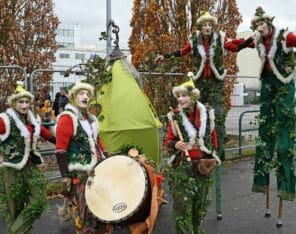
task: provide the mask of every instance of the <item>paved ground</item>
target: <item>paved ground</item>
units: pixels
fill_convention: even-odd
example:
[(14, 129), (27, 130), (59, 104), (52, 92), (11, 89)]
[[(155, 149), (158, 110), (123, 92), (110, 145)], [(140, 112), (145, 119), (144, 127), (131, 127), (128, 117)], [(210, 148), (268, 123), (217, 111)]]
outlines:
[[(272, 177), (271, 194), (271, 217), (267, 218), (264, 217), (264, 196), (250, 191), (252, 179), (252, 160), (243, 160), (225, 165), (222, 178), (223, 206), (223, 219), (219, 221), (216, 219), (216, 215), (214, 211), (214, 202), (212, 203), (205, 221), (204, 226), (206, 234), (216, 234), (220, 233), (225, 234), (296, 234), (296, 228), (295, 215), (296, 213), (296, 202), (284, 202), (283, 217), (284, 225), (280, 228), (276, 227), (277, 211), (278, 200), (276, 197), (274, 174)], [(50, 210), (42, 215), (41, 219), (36, 221), (32, 234), (74, 234), (73, 226), (71, 222), (61, 225), (58, 220), (56, 204), (61, 200), (50, 200)], [(166, 198), (170, 204), (162, 206), (154, 231), (155, 234), (175, 234), (174, 224), (171, 218), (172, 202), (168, 194)], [(2, 219), (0, 219), (0, 233), (4, 234), (4, 224)], [(121, 234), (130, 233), (124, 229), (115, 231), (112, 233)], [(215, 200), (213, 195), (213, 201)]]

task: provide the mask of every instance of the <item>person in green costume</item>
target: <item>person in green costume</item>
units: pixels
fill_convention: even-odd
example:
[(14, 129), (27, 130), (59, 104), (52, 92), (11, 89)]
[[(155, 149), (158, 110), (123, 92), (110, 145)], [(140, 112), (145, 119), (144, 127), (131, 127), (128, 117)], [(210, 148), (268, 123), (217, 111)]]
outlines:
[[(192, 53), (193, 57), (193, 79), (195, 84), (199, 89), (202, 95), (201, 95), (200, 99), (202, 103), (211, 105), (214, 109), (216, 118), (215, 121), (219, 145), (218, 154), (222, 162), (225, 158), (224, 139), (226, 135), (225, 128), (225, 121), (226, 117), (224, 103), (224, 81), (227, 71), (224, 67), (223, 62), (223, 57), (226, 50), (233, 52), (237, 52), (247, 47), (250, 42), (252, 42), (252, 38), (245, 39), (231, 39), (226, 37), (224, 32), (217, 30), (217, 18), (208, 12), (206, 12), (198, 18), (196, 23), (197, 29), (188, 40), (184, 47), (171, 53), (157, 56), (156, 62), (162, 61), (171, 57), (181, 57)], [(222, 219), (221, 171), (221, 167), (217, 167), (215, 172), (216, 194), (216, 205), (217, 219)]]
[(30, 109), (34, 96), (23, 88), (22, 82), (17, 82), (17, 87), (15, 93), (8, 97), (7, 103), (11, 106), (4, 112), (0, 114), (0, 195), (1, 213), (6, 221), (7, 233), (12, 234), (28, 234), (32, 228), (34, 222), (47, 207), (46, 190), (46, 180), (39, 170), (37, 166), (43, 163), (43, 159), (37, 148), (37, 142), (40, 136), (49, 141), (55, 144), (55, 137), (44, 127), (40, 125), (40, 117), (37, 119)]
[[(296, 60), (294, 51), (293, 50), (296, 46), (296, 32), (290, 32), (286, 29), (276, 28), (273, 23), (274, 17), (267, 16), (261, 7), (258, 7), (254, 16), (251, 22), (251, 28), (256, 31), (254, 38), (254, 42), (249, 46), (257, 48), (261, 61), (261, 66), (260, 75), (261, 85), (260, 100), (259, 135), (257, 143), (254, 170), (254, 177), (252, 191), (263, 193), (267, 193), (270, 182), (270, 170), (275, 167), (277, 171), (277, 195), (280, 199), (291, 201), (295, 199), (295, 185), (296, 179), (295, 175), (296, 165), (295, 142), (296, 136), (295, 93)], [(277, 156), (274, 160), (274, 151), (276, 145), (277, 147)]]
[[(105, 158), (106, 153), (103, 146), (99, 136), (99, 124), (96, 117), (89, 112), (89, 103), (94, 95), (94, 87), (88, 83), (82, 82), (77, 82), (69, 91), (69, 103), (65, 106), (65, 110), (58, 115), (56, 129), (56, 148), (55, 153), (60, 171), (62, 176), (65, 190), (61, 193), (73, 203), (72, 214), (75, 218), (75, 225), (77, 233), (88, 233), (95, 234), (104, 233), (106, 225), (101, 223), (90, 210), (85, 199), (85, 189), (88, 177), (94, 175), (94, 168), (99, 162)], [(61, 221), (67, 214), (62, 212), (62, 207), (59, 211)]]
[[(212, 181), (210, 177), (210, 172), (215, 169), (216, 165), (220, 165), (221, 162), (217, 155), (216, 151), (218, 148), (217, 134), (215, 128), (215, 117), (213, 108), (204, 105), (198, 101), (199, 95), (199, 90), (195, 88), (192, 79), (181, 85), (173, 88), (173, 93), (178, 102), (178, 107), (172, 112), (168, 113), (169, 124), (165, 141), (165, 145), (174, 153), (179, 152), (171, 157), (169, 161), (172, 166), (168, 171), (168, 176), (169, 187), (173, 197), (174, 203), (173, 217), (175, 221), (178, 233), (186, 234), (189, 233), (199, 234), (204, 232), (202, 225), (207, 212), (208, 207), (210, 203), (210, 189)], [(206, 172), (201, 166), (201, 160), (210, 155), (211, 164)], [(187, 154), (186, 158), (183, 154)]]

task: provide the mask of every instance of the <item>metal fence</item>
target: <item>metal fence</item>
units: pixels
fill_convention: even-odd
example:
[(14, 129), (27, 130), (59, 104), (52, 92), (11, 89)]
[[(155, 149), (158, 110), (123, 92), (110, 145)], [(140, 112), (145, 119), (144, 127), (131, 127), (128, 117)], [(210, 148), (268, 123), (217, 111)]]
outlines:
[[(231, 98), (232, 106), (228, 113), (225, 124), (227, 136), (227, 140), (226, 151), (229, 158), (233, 155), (240, 157), (247, 150), (254, 148), (255, 143), (254, 140), (256, 136), (258, 128), (256, 124), (256, 116), (259, 111), (259, 97), (260, 93), (259, 86), (259, 81), (258, 77), (242, 76), (233, 76), (229, 77), (236, 80)], [(34, 86), (35, 82), (42, 73), (50, 73), (52, 74), (57, 73), (62, 74), (68, 70), (58, 69), (60, 70), (44, 69), (38, 69), (32, 72), (29, 77), (24, 69), (17, 66), (0, 66), (0, 69), (19, 69), (23, 74), (24, 78), (27, 82), (26, 87), (29, 87), (33, 93), (36, 89)], [(52, 82), (50, 85), (50, 93), (53, 101), (55, 95), (61, 88), (68, 87), (75, 82), (69, 80), (68, 83), (67, 78), (60, 82)], [(165, 116), (161, 116), (160, 119), (164, 127), (160, 130), (161, 144), (162, 145), (166, 129), (166, 120)], [(47, 155), (52, 153), (52, 149), (43, 149), (42, 153)], [(167, 76), (185, 76), (181, 73), (175, 74), (171, 73)], [(142, 75), (152, 75), (159, 76), (159, 73), (150, 73), (144, 74)], [(76, 77), (81, 80), (86, 77), (80, 75)], [(55, 123), (43, 123), (46, 125), (52, 125)], [(4, 100), (2, 100), (3, 104)]]

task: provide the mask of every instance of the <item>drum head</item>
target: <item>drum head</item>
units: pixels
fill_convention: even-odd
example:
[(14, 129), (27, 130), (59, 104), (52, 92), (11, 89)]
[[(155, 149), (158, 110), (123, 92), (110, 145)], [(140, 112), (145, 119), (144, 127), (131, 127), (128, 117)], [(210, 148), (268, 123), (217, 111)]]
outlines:
[(135, 213), (145, 198), (147, 191), (148, 183), (147, 174), (144, 168), (134, 159), (128, 156), (122, 155), (116, 155), (107, 158), (97, 165), (95, 169), (95, 176), (87, 180), (92, 184), (90, 185), (86, 185), (85, 194), (86, 203), (93, 214), (101, 221), (107, 223), (119, 223), (125, 221)]

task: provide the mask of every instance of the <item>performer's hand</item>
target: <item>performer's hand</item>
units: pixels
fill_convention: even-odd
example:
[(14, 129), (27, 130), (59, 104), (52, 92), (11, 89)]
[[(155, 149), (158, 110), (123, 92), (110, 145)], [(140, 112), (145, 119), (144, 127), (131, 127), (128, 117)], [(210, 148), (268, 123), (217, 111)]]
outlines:
[(198, 145), (200, 148), (204, 147), (204, 142), (203, 138), (199, 137), (198, 140)]
[(67, 190), (72, 180), (70, 177), (64, 177), (62, 181), (64, 191), (65, 190)]
[(216, 150), (213, 150), (212, 154), (213, 158), (215, 158), (217, 162), (217, 166), (220, 166), (221, 165), (221, 161), (220, 158), (219, 158), (217, 153)]
[(226, 38), (226, 42), (224, 43), (230, 43), (234, 40), (230, 38)]
[(69, 191), (69, 187), (71, 182), (71, 178), (69, 177), (64, 177), (62, 181), (62, 191), (59, 193), (65, 197), (70, 198), (71, 196), (70, 192)]
[(95, 171), (96, 170), (92, 169), (87, 172), (88, 176), (94, 177), (95, 175)]
[(181, 141), (177, 141), (176, 145), (175, 143), (175, 147), (177, 150), (184, 151), (182, 152), (186, 151), (187, 147), (187, 144), (185, 142)]
[(204, 139), (200, 137), (199, 139), (198, 137), (198, 145), (200, 150), (208, 154), (211, 154), (211, 151), (206, 147), (204, 143)]
[(157, 63), (162, 61), (166, 58), (162, 55), (156, 55), (158, 56), (154, 59), (154, 63)]
[(64, 177), (62, 181), (64, 183), (70, 183), (71, 182), (71, 178), (69, 177)]

